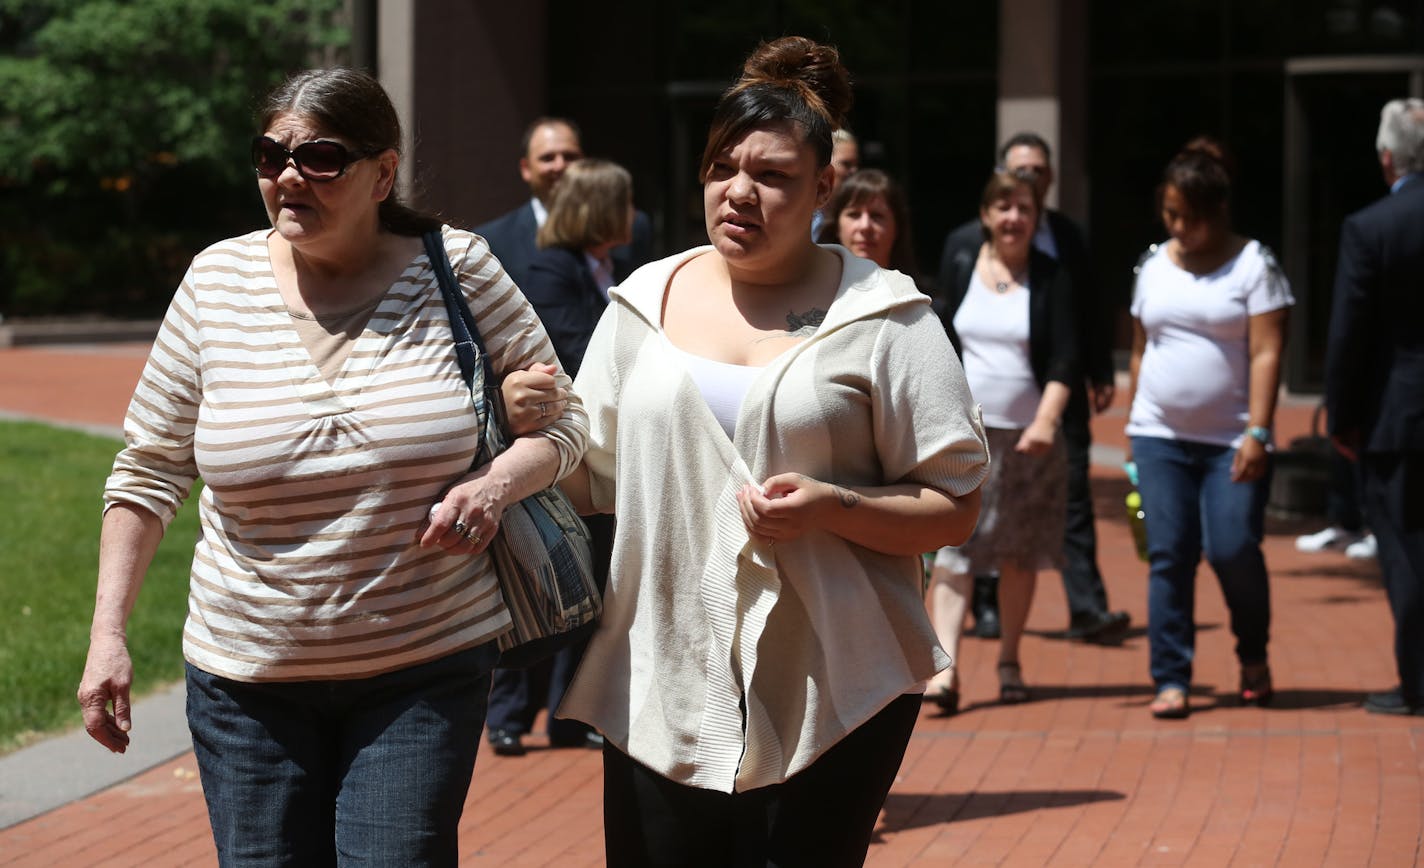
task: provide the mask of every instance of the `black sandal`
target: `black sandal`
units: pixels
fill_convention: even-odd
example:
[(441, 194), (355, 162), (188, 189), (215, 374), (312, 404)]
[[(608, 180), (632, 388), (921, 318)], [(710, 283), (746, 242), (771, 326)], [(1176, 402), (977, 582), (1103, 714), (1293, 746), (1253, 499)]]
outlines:
[(1018, 704), (1026, 702), (1031, 699), (1030, 691), (1022, 681), (1021, 667), (1018, 662), (998, 663), (998, 675), (1000, 683), (1000, 692), (999, 699), (1001, 704)]
[(945, 716), (950, 716), (957, 713), (959, 706), (959, 690), (950, 688), (927, 691), (923, 698), (925, 702), (930, 702), (937, 706), (941, 713)]
[(1274, 694), (1270, 667), (1265, 663), (1242, 665), (1240, 673), (1240, 683), (1239, 698), (1242, 705), (1262, 707), (1270, 704)]

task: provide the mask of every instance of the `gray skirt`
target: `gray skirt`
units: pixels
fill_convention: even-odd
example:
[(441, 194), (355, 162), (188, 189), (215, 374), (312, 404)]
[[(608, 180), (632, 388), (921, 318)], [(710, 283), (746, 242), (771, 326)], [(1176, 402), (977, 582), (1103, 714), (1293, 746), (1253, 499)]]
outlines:
[(985, 428), (991, 459), (989, 474), (981, 489), (981, 511), (975, 531), (963, 546), (941, 548), (934, 563), (955, 572), (978, 575), (992, 572), (1003, 564), (1016, 565), (1025, 570), (1061, 569), (1063, 562), (1063, 541), (1066, 517), (1066, 446), (1060, 430), (1050, 451), (1033, 457), (1014, 451), (1023, 429)]

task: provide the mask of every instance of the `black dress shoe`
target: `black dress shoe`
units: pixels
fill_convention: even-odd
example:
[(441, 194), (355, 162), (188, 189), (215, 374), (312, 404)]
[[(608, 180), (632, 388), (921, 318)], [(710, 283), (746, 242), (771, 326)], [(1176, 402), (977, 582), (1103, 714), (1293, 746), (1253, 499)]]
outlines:
[(604, 738), (597, 733), (576, 733), (571, 736), (548, 737), (548, 747), (586, 747), (601, 751), (604, 746)]
[(1065, 634), (1067, 638), (1089, 642), (1110, 643), (1120, 641), (1130, 624), (1130, 615), (1123, 611), (1114, 612), (1100, 611), (1073, 615), (1068, 629)]
[(971, 598), (971, 609), (974, 619), (973, 635), (980, 638), (995, 639), (1000, 637), (1001, 631), (997, 597), (998, 575), (981, 575), (974, 577)]
[(505, 730), (496, 729), (489, 732), (488, 739), (495, 754), (503, 756), (523, 756), (526, 752), (519, 735)]
[(1363, 704), (1364, 709), (1369, 713), (1403, 716), (1424, 716), (1424, 705), (1409, 702), (1403, 696), (1399, 689), (1386, 692), (1368, 694)]
[(604, 742), (603, 736), (585, 725), (579, 724), (570, 728), (567, 721), (557, 721), (560, 725), (556, 731), (551, 731), (549, 738), (550, 746), (556, 748), (573, 748), (602, 749)]

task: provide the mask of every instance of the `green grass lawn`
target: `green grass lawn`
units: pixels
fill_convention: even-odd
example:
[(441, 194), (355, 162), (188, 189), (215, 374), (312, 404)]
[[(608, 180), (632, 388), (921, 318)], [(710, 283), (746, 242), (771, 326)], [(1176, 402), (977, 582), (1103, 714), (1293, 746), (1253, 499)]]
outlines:
[[(0, 421), (0, 754), (15, 749), (45, 734), (81, 724), (75, 693), (83, 670), (94, 599), (103, 486), (121, 442), (35, 423)], [(129, 625), (129, 646), (135, 669), (135, 697), (182, 677), (181, 632), (186, 610), (188, 575), (198, 526), (194, 493), (170, 527), (144, 583)]]

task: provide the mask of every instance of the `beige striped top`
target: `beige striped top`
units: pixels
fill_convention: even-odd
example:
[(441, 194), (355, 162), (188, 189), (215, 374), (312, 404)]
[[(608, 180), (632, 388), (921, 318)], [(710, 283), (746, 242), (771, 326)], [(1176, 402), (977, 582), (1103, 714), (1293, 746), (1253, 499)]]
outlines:
[[(508, 629), (509, 622), (489, 560), (418, 547), (417, 538), (431, 505), (468, 469), (477, 447), (476, 418), (454, 354), (449, 319), (426, 254), (415, 257), (391, 286), (330, 384), (319, 372), (295, 331), (277, 288), (267, 253), (267, 230), (218, 243), (197, 256), (174, 297), (127, 413), (125, 440), (106, 485), (105, 504), (128, 503), (150, 510), (167, 525), (197, 477), (204, 479), (183, 644), (186, 659), (202, 670), (240, 681), (272, 681), (362, 677), (418, 664), (488, 641)], [(445, 245), (498, 373), (558, 360), (533, 310), (477, 235), (445, 227)], [(587, 417), (573, 395), (564, 417), (541, 433), (557, 445), (563, 476), (577, 463), (585, 445)]]

